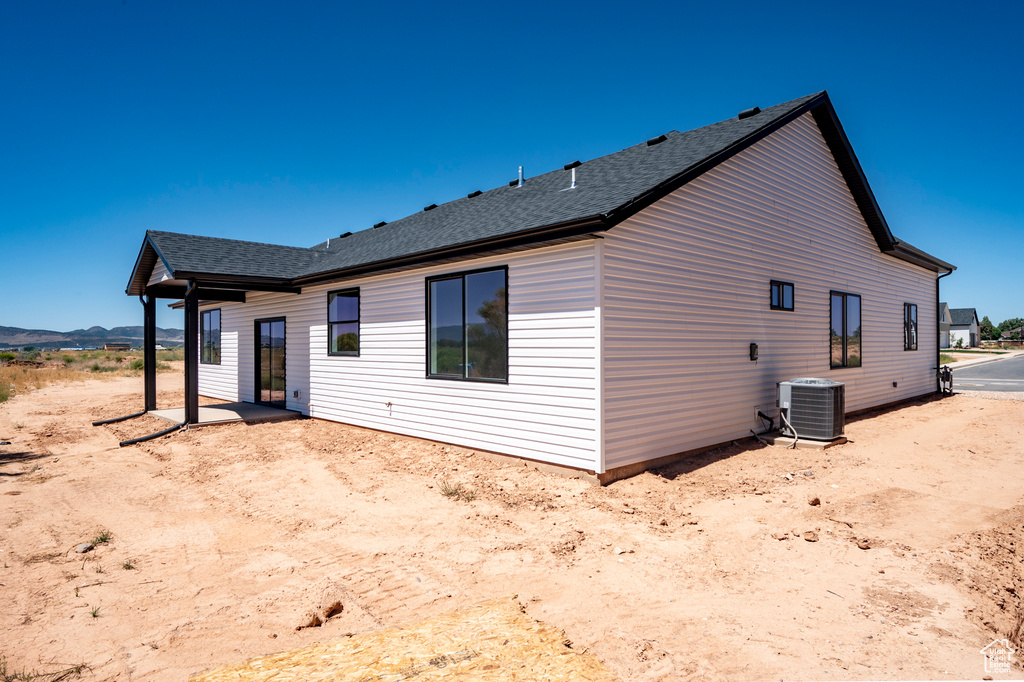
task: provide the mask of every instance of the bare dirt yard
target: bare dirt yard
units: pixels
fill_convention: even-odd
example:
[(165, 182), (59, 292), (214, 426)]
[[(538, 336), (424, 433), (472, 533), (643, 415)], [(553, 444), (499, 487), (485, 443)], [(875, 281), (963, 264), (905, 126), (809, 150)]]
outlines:
[[(0, 406), (0, 483), (0, 652), (8, 671), (50, 672), (85, 663), (82, 680), (179, 680), (204, 669), (437, 614), (514, 593), (532, 618), (564, 630), (575, 649), (589, 651), (622, 680), (960, 679), (986, 676), (981, 649), (998, 636), (1020, 641), (1020, 598), (1024, 590), (1024, 400), (989, 400), (967, 395), (925, 400), (851, 420), (848, 444), (825, 451), (784, 449), (746, 441), (602, 488), (464, 449), (315, 420), (202, 428), (122, 449), (118, 442), (165, 426), (148, 417), (94, 429), (92, 420), (141, 410), (141, 377), (50, 386), (18, 395)], [(160, 406), (180, 405), (181, 374), (161, 374)], [(327, 594), (342, 605), (315, 627), (310, 615)], [(92, 539), (106, 540), (84, 555), (74, 548)]]

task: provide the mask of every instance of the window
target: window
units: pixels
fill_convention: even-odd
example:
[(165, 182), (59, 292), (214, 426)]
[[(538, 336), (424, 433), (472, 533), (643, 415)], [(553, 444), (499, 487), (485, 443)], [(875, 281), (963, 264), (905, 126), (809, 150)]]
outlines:
[(200, 360), (202, 364), (221, 364), (221, 313), (220, 308), (201, 312), (201, 337), (200, 341), (201, 355)]
[(495, 381), (507, 381), (508, 336), (507, 323), (507, 268), (503, 268), (449, 275), (427, 279), (427, 377), (438, 378)]
[(772, 280), (770, 284), (771, 288), (771, 309), (793, 311), (794, 309), (794, 284)]
[(360, 310), (358, 289), (328, 292), (328, 299), (329, 355), (359, 356), (359, 314)]
[(858, 367), (862, 365), (861, 312), (861, 299), (859, 295), (831, 292), (830, 329), (830, 342), (831, 368)]
[(918, 348), (917, 338), (918, 334), (917, 304), (904, 303), (904, 347), (906, 351), (916, 351)]

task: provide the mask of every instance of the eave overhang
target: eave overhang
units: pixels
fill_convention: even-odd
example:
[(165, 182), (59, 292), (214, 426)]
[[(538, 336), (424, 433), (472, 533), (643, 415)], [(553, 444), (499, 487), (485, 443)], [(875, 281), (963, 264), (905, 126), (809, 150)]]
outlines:
[(292, 283), (302, 286), (329, 282), (361, 275), (388, 272), (489, 254), (516, 251), (587, 239), (596, 232), (607, 230), (609, 226), (603, 216), (594, 216), (580, 220), (550, 225), (519, 232), (394, 258), (316, 273), (295, 278)]
[(956, 270), (955, 266), (931, 255), (907, 243), (896, 240), (892, 249), (883, 252), (886, 254), (904, 261), (933, 271), (937, 273), (944, 273), (948, 274)]

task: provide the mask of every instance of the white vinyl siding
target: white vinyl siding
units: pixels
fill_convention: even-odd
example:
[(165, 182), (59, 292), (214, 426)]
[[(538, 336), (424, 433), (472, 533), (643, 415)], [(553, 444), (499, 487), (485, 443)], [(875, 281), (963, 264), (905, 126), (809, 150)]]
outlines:
[[(246, 304), (219, 304), (222, 311), (222, 366), (200, 366), (200, 393), (230, 400), (253, 401), (253, 321), (260, 318), (286, 317), (287, 407), (315, 417), (591, 470), (597, 469), (598, 404), (594, 256), (593, 241), (539, 249), (306, 288), (301, 295), (248, 293)], [(507, 385), (426, 378), (425, 279), (430, 276), (508, 265), (509, 329), (509, 376)], [(328, 356), (327, 292), (356, 287), (360, 290), (360, 356)]]
[(222, 357), (220, 366), (200, 365), (199, 376), (199, 391), (201, 395), (235, 401), (254, 402), (255, 397), (254, 360), (254, 326), (256, 319), (285, 318), (285, 350), (286, 408), (308, 414), (309, 388), (309, 327), (315, 323), (326, 325), (326, 293), (323, 297), (322, 310), (314, 311), (306, 295), (279, 293), (247, 292), (246, 303), (221, 303), (203, 307), (203, 309), (221, 307), (221, 327)]
[[(903, 302), (919, 305), (919, 320), (936, 320), (935, 274), (880, 253), (810, 113), (805, 115), (611, 230), (604, 241), (604, 444), (608, 469), (744, 437), (760, 427), (754, 416), (757, 409), (775, 416), (775, 382), (801, 377), (822, 377), (846, 383), (846, 410), (853, 411), (935, 391), (935, 329), (922, 326), (916, 354), (903, 351)], [(829, 369), (829, 292), (834, 290), (862, 297), (862, 367)], [(771, 311), (768, 284), (773, 279), (795, 284), (795, 311)], [(759, 344), (759, 361), (749, 361), (749, 343)]]
[(225, 328), (225, 322), (229, 317), (237, 319), (240, 309), (240, 305), (231, 305), (230, 312), (225, 304), (220, 303), (201, 306), (201, 311), (221, 308), (221, 363), (216, 365), (199, 363), (199, 395), (235, 402), (239, 400), (239, 390), (237, 376), (239, 334), (234, 319), (231, 329)]

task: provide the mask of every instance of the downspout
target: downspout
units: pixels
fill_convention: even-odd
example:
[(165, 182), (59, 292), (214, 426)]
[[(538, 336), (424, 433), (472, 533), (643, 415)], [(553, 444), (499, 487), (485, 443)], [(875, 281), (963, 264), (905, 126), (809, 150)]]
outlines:
[(953, 270), (950, 270), (936, 277), (935, 301), (936, 305), (936, 352), (935, 357), (936, 363), (935, 367), (936, 373), (936, 392), (942, 392), (942, 384), (939, 371), (941, 367), (940, 358), (940, 345), (939, 341), (941, 337), (941, 323), (939, 318), (940, 294), (940, 286), (939, 282), (942, 278), (952, 274)]
[(174, 432), (186, 426), (186, 422), (182, 422), (161, 431), (155, 433), (140, 437), (119, 442), (119, 447), (123, 447), (151, 440)]

